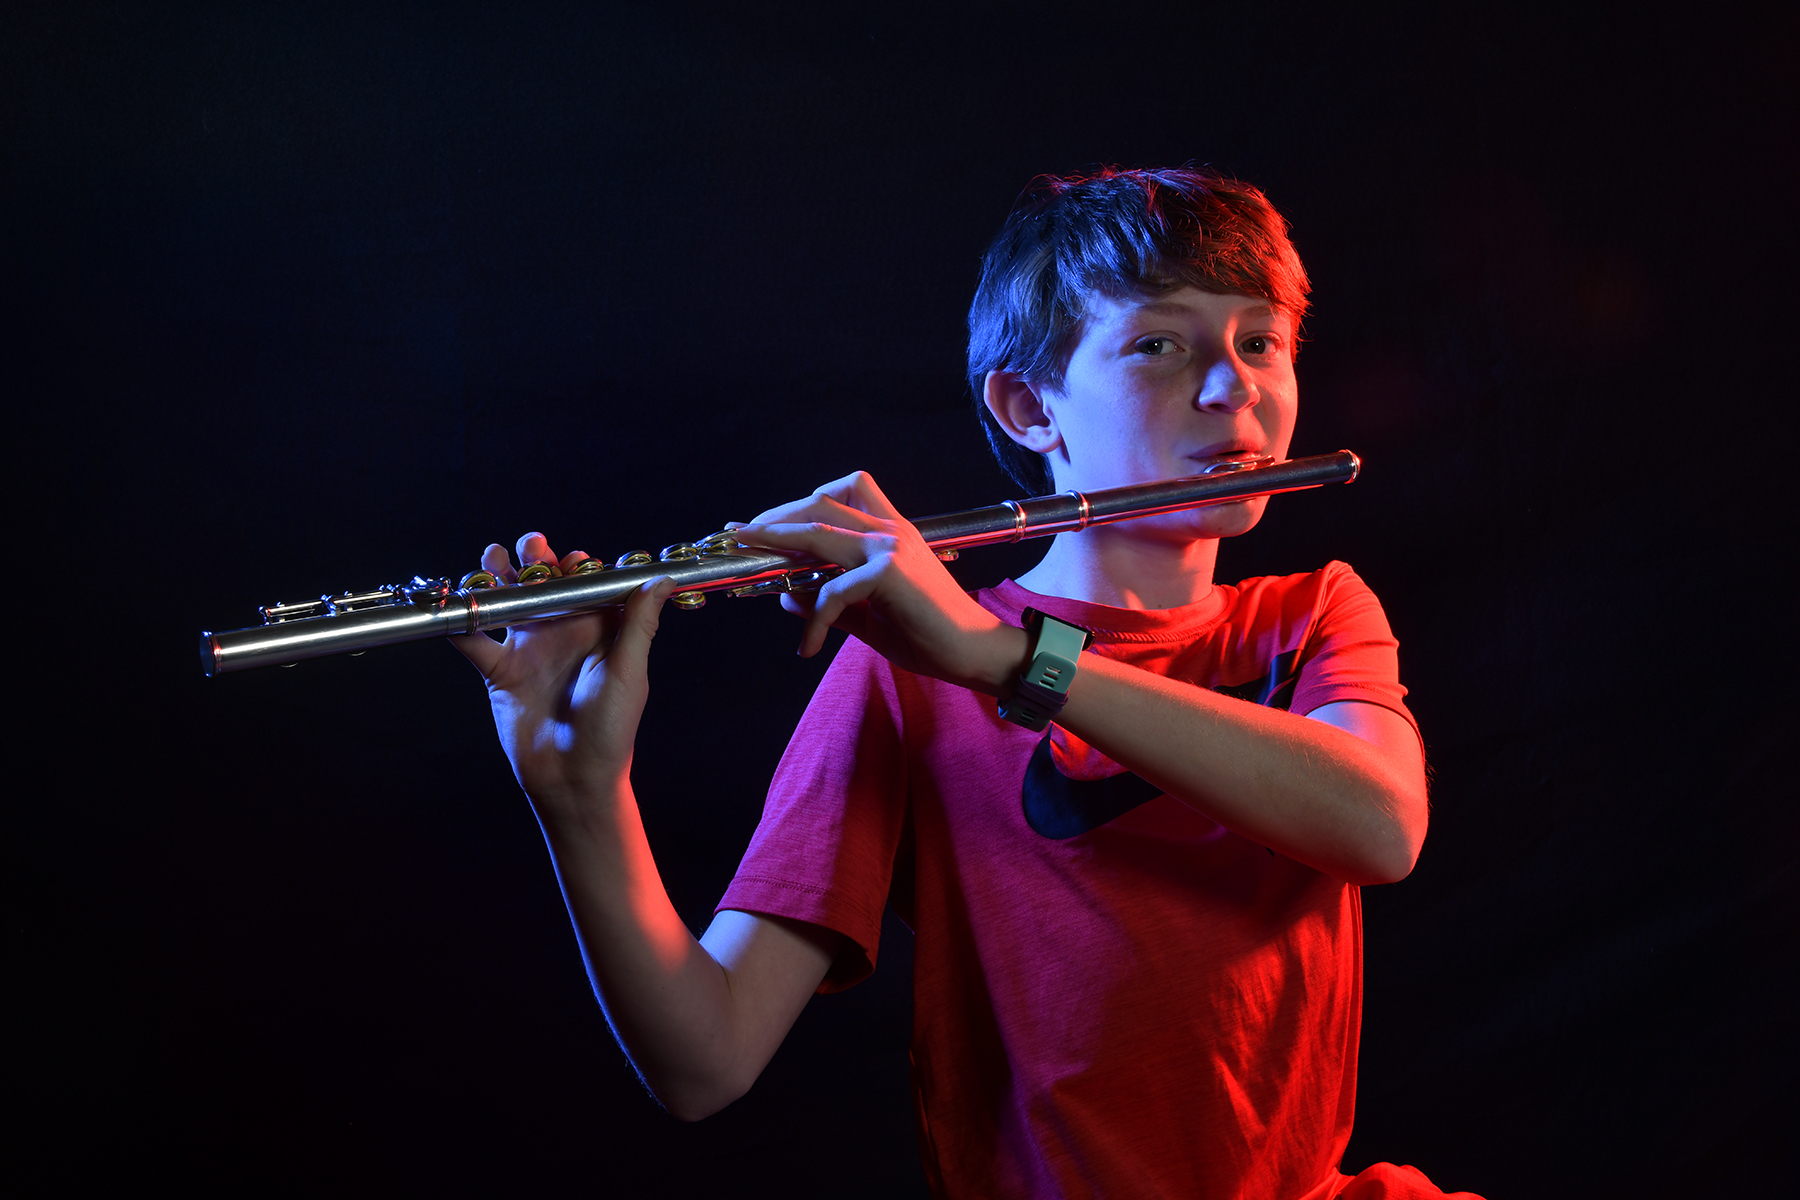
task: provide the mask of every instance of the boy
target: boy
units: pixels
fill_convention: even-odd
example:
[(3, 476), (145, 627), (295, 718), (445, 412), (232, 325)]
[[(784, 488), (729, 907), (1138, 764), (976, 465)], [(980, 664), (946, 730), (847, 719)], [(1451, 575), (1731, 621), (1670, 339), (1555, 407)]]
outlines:
[[(1347, 567), (1218, 587), (1212, 578), (1219, 538), (1249, 531), (1267, 501), (1246, 501), (1056, 536), (1044, 559), (1016, 582), (966, 595), (868, 477), (858, 473), (737, 529), (743, 543), (811, 554), (846, 568), (814, 596), (783, 601), (806, 619), (801, 653), (817, 653), (831, 625), (850, 632), (778, 769), (760, 827), (708, 931), (696, 942), (668, 903), (640, 826), (628, 774), (664, 581), (644, 588), (618, 614), (570, 619), (459, 642), (487, 679), (500, 736), (546, 833), (597, 993), (616, 1036), (649, 1088), (676, 1117), (700, 1119), (747, 1091), (812, 993), (849, 986), (873, 969), (882, 907), (890, 902), (916, 932), (914, 1078), (921, 1146), (934, 1192), (947, 1196), (1158, 1195), (1274, 1197), (1440, 1194), (1415, 1172), (1382, 1164), (1352, 1182), (1336, 1170), (1350, 1131), (1360, 1010), (1360, 884), (1396, 881), (1411, 870), (1427, 826), (1423, 758), (1380, 605)], [(1291, 360), (1308, 285), (1283, 221), (1256, 189), (1200, 170), (1120, 171), (1043, 182), (990, 247), (970, 320), (970, 376), (991, 443), (1028, 492), (1094, 489), (1197, 473), (1220, 461), (1287, 454), (1298, 401)], [(1077, 645), (1095, 635), (1062, 691), (1024, 684), (1020, 673), (1050, 638)], [(519, 543), (520, 561), (557, 561), (535, 533)], [(510, 577), (506, 550), (490, 545), (483, 567)]]

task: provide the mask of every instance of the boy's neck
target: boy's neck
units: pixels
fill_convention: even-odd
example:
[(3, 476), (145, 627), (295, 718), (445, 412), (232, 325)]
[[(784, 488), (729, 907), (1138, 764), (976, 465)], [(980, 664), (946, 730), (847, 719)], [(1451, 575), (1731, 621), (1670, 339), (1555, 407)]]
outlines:
[(1119, 530), (1099, 528), (1077, 533), (1057, 534), (1043, 560), (1016, 580), (1021, 586), (1040, 594), (1129, 609), (1168, 609), (1195, 603), (1211, 595), (1218, 548), (1218, 539), (1174, 542), (1127, 537)]

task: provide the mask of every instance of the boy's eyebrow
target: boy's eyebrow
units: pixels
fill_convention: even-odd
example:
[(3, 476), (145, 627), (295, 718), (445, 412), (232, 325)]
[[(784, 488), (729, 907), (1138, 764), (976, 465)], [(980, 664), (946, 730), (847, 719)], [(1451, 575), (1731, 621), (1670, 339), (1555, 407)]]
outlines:
[[(1135, 311), (1157, 315), (1189, 315), (1194, 311), (1190, 306), (1178, 300), (1164, 298), (1145, 302), (1135, 307)], [(1278, 314), (1276, 308), (1271, 305), (1260, 305), (1244, 310), (1240, 315), (1245, 318), (1256, 319), (1272, 318)]]

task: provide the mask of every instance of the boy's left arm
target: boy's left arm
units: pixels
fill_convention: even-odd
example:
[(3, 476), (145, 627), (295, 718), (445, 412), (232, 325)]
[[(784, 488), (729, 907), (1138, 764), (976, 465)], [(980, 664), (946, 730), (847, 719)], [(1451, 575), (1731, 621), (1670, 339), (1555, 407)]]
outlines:
[(1352, 884), (1387, 883), (1406, 877), (1415, 863), (1427, 826), (1426, 780), (1418, 737), (1404, 717), (1376, 704), (1353, 701), (1328, 704), (1305, 716), (1251, 704), (1094, 655), (1084, 655), (1058, 723), (1141, 776), (1235, 832)]
[[(1398, 714), (1373, 703), (1330, 703), (1305, 716), (1257, 706), (1095, 655), (1084, 655), (1057, 722), (1114, 760), (1232, 831), (1349, 883), (1395, 882), (1411, 871), (1426, 832), (1427, 796), (1422, 750), (1412, 726)], [(810, 599), (783, 598), (790, 608), (808, 619), (799, 652), (816, 653), (832, 625), (854, 634), (902, 668), (996, 695), (1007, 694), (1026, 662), (1026, 632), (998, 620), (960, 589), (927, 545), (863, 473), (823, 487), (814, 497), (765, 514), (737, 534), (746, 543), (806, 553), (847, 568)]]

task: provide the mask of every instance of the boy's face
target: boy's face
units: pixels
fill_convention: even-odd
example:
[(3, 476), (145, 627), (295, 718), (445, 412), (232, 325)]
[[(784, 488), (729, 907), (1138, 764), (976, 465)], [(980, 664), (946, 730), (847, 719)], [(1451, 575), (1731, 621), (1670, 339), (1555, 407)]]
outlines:
[[(1159, 297), (1116, 300), (1099, 295), (1090, 296), (1087, 318), (1061, 387), (1038, 392), (1047, 422), (1048, 454), (1058, 489), (1091, 490), (1197, 474), (1223, 459), (1268, 455), (1286, 458), (1297, 412), (1297, 388), (1293, 368), (1294, 335), (1291, 318), (1260, 298), (1183, 289)], [(1131, 523), (1134, 530), (1150, 536), (1220, 537), (1248, 531), (1262, 515), (1266, 497)]]

